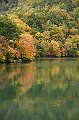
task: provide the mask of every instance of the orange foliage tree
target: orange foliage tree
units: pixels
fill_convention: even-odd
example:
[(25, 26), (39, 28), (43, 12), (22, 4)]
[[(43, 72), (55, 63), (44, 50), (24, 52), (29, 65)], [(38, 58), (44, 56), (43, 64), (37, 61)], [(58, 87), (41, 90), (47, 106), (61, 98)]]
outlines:
[(29, 34), (25, 33), (26, 34), (21, 34), (20, 37), (20, 39), (17, 43), (17, 48), (18, 48), (21, 55), (21, 59), (24, 61), (29, 60), (33, 60), (35, 58), (36, 54), (35, 47), (34, 46), (35, 42), (33, 36)]

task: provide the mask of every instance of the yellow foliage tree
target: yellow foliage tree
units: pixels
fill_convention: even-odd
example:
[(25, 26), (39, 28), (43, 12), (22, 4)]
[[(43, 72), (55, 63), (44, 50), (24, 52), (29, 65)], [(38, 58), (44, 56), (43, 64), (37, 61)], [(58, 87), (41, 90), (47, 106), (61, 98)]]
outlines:
[(32, 29), (24, 22), (20, 19), (19, 18), (16, 14), (8, 14), (9, 19), (10, 19), (14, 22), (15, 22), (20, 31), (23, 32), (27, 31), (28, 32), (32, 31)]

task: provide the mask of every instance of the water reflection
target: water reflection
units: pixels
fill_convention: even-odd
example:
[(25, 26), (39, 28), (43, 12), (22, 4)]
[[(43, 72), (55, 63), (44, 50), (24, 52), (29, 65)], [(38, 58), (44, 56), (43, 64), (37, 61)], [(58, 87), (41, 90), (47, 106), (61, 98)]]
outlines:
[(44, 59), (38, 61), (27, 64), (12, 64), (6, 65), (4, 64), (0, 65), (0, 112), (0, 120), (78, 120), (79, 106), (79, 60), (75, 59), (54, 59), (56, 60), (48, 59)]

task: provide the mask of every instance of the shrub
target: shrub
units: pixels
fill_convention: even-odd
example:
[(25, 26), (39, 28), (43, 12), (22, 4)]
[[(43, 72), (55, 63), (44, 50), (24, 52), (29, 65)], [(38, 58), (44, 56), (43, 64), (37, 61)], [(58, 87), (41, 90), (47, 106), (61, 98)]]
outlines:
[(5, 57), (1, 51), (0, 52), (0, 62), (5, 62)]
[(20, 55), (19, 51), (18, 50), (13, 48), (9, 46), (8, 47), (6, 50), (5, 57), (6, 55), (6, 62), (13, 62), (15, 60), (19, 60), (21, 56)]
[(77, 52), (79, 49), (79, 35), (78, 35), (73, 36), (72, 34), (71, 38), (68, 37), (65, 42), (65, 45), (68, 52), (68, 56), (78, 56), (78, 52)]
[(61, 55), (60, 45), (59, 42), (52, 40), (51, 41), (49, 48), (49, 54), (50, 52), (49, 56), (60, 57)]

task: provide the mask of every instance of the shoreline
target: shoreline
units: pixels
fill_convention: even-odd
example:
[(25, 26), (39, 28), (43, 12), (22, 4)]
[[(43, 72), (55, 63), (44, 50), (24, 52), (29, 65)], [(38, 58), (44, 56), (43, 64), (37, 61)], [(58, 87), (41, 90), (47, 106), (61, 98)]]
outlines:
[(23, 60), (25, 61), (19, 60), (14, 60), (11, 62), (5, 62), (7, 61), (3, 62), (0, 62), (0, 64), (10, 64), (13, 63), (13, 64), (17, 63), (15, 64), (20, 63), (29, 63), (34, 61), (45, 60), (45, 59), (50, 60), (63, 59), (75, 59), (79, 58), (79, 57), (38, 57), (33, 60)]

